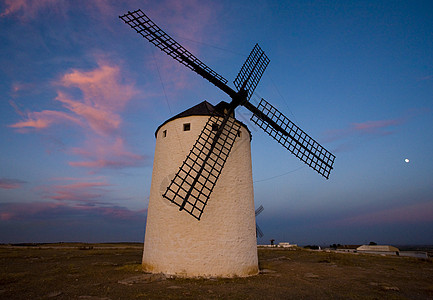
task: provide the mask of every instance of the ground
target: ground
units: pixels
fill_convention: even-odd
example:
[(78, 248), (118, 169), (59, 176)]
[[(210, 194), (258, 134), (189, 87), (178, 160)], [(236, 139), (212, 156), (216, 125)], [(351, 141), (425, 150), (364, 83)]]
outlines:
[(256, 276), (245, 278), (221, 279), (191, 279), (167, 278), (159, 274), (150, 275), (142, 272), (140, 266), (143, 245), (137, 244), (45, 244), (43, 245), (11, 246), (6, 245), (0, 246), (0, 299), (239, 299), (403, 299), (433, 299), (433, 264), (431, 259), (427, 260), (405, 257), (341, 253), (307, 250), (299, 248), (295, 250), (268, 248), (258, 250), (261, 273)]

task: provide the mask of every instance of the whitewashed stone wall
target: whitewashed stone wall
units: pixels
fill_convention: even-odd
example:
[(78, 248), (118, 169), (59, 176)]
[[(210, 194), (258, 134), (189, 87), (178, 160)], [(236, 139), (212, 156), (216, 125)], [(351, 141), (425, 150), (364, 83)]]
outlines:
[[(229, 157), (201, 218), (200, 222), (184, 211), (179, 211), (178, 207), (162, 197), (163, 193), (197, 138), (208, 119), (208, 116), (191, 116), (173, 120), (160, 128), (157, 134), (153, 171), (144, 245), (143, 260), (143, 267), (145, 271), (187, 277), (219, 277), (250, 276), (258, 273), (258, 266), (251, 162), (250, 135), (245, 127), (241, 126), (241, 137), (237, 137)], [(183, 123), (191, 123), (191, 131), (183, 131)], [(166, 137), (162, 136), (166, 130)]]

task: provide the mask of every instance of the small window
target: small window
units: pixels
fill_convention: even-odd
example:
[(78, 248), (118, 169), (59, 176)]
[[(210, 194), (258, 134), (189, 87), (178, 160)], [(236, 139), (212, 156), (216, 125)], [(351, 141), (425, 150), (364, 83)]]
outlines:
[(239, 129), (237, 132), (237, 137), (241, 137), (241, 131)]
[(213, 123), (212, 126), (212, 131), (218, 131), (219, 126), (218, 125), (217, 123)]
[(162, 134), (162, 136), (164, 139), (167, 135), (167, 130), (164, 130)]
[(190, 131), (191, 125), (190, 127), (190, 123), (184, 123), (183, 126), (183, 131)]

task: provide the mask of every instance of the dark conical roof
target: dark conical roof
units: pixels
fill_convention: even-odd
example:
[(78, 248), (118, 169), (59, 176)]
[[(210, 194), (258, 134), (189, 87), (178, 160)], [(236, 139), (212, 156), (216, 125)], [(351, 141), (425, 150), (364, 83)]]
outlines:
[[(180, 118), (191, 116), (208, 116), (215, 115), (219, 116), (224, 117), (224, 110), (229, 108), (229, 103), (222, 101), (215, 106), (214, 106), (205, 100), (202, 102), (176, 115), (170, 118), (160, 125), (155, 132), (155, 138), (157, 135), (157, 133), (162, 126), (171, 121)], [(243, 125), (248, 129), (242, 122), (239, 122)], [(234, 113), (233, 116), (234, 118)]]
[(202, 102), (182, 112), (166, 121), (165, 123), (174, 119), (195, 115), (219, 115), (224, 116), (224, 113), (223, 109), (229, 105), (229, 104), (223, 101), (218, 104), (219, 105), (214, 106), (205, 100), (205, 101)]

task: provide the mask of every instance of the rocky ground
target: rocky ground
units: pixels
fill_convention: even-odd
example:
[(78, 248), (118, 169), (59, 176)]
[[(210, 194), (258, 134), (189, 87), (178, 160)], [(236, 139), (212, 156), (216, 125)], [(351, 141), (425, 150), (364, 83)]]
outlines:
[(270, 248), (258, 250), (261, 271), (259, 275), (247, 278), (219, 279), (191, 279), (167, 278), (161, 274), (146, 274), (141, 271), (140, 265), (142, 244), (46, 244), (45, 245), (9, 246), (0, 246), (0, 299), (293, 299), (433, 299), (433, 261), (406, 257), (352, 254), (305, 250), (300, 248), (293, 250)]

